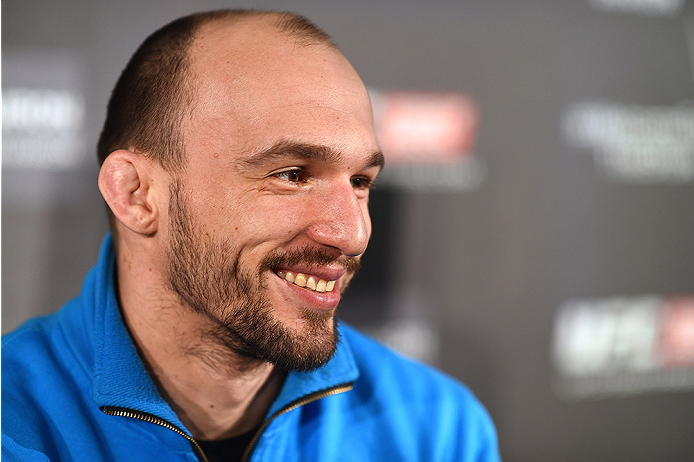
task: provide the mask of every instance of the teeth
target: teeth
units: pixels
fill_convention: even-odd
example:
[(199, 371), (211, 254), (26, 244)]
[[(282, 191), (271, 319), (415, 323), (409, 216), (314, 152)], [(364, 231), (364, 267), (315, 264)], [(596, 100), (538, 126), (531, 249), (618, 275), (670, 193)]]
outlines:
[(295, 284), (301, 287), (306, 287), (307, 283), (305, 275), (302, 273), (300, 273), (296, 275), (296, 276), (294, 284)]
[(277, 274), (282, 278), (293, 284), (318, 292), (328, 292), (333, 291), (336, 281), (328, 281), (311, 276), (307, 277), (302, 273), (295, 274), (290, 272), (278, 271)]

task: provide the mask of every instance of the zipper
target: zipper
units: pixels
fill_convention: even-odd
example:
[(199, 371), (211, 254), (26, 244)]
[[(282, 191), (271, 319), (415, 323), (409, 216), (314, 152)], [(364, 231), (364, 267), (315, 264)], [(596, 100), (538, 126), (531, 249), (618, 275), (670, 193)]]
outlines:
[(103, 413), (110, 416), (127, 417), (155, 424), (166, 428), (173, 431), (189, 440), (201, 457), (203, 462), (209, 462), (198, 442), (193, 438), (177, 427), (166, 420), (156, 416), (144, 412), (123, 408), (107, 406), (104, 406), (100, 408)]
[(353, 386), (353, 383), (348, 383), (343, 385), (320, 391), (307, 395), (283, 407), (265, 421), (256, 433), (246, 449), (242, 457), (242, 462), (247, 462), (250, 458), (250, 456), (262, 433), (266, 430), (270, 423), (280, 416), (307, 404), (329, 396), (335, 395), (352, 390)]
[[(248, 461), (251, 454), (261, 435), (271, 422), (280, 416), (307, 404), (321, 399), (326, 397), (335, 395), (352, 390), (353, 384), (350, 383), (320, 391), (307, 395), (283, 407), (265, 421), (256, 433), (246, 449), (242, 457), (242, 462)], [(201, 457), (204, 462), (209, 462), (198, 442), (193, 438), (177, 427), (166, 420), (151, 414), (120, 407), (103, 406), (99, 409), (105, 414), (111, 416), (127, 417), (155, 424), (168, 429), (186, 438), (194, 447)]]

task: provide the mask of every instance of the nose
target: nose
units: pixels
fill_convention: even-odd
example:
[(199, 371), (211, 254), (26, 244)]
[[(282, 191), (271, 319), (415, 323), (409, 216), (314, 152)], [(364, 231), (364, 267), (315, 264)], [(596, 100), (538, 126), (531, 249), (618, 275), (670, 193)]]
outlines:
[(352, 256), (361, 255), (366, 249), (370, 235), (371, 225), (366, 202), (357, 197), (351, 183), (334, 186), (326, 190), (315, 203), (316, 219), (307, 229), (308, 236), (317, 243), (339, 249), (343, 255)]

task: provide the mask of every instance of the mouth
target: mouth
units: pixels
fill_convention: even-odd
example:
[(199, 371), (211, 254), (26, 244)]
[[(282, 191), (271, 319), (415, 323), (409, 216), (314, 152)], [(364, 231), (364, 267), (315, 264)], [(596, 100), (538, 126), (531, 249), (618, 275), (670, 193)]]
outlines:
[(314, 275), (297, 272), (279, 270), (274, 273), (281, 278), (297, 286), (319, 293), (331, 292), (335, 289), (336, 281), (338, 280), (327, 280)]

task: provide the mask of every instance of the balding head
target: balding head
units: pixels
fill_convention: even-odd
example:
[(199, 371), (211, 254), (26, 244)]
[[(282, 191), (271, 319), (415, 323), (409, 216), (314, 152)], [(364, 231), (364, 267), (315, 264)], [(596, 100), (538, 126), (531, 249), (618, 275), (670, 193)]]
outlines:
[(222, 10), (187, 16), (171, 22), (148, 37), (133, 56), (121, 75), (113, 91), (108, 107), (106, 121), (98, 143), (97, 153), (100, 164), (112, 152), (118, 149), (129, 149), (143, 154), (155, 160), (168, 171), (179, 171), (185, 163), (185, 153), (180, 128), (184, 116), (194, 103), (196, 90), (190, 71), (191, 46), (208, 31), (221, 26), (233, 33), (235, 25), (246, 34), (235, 34), (239, 40), (257, 40), (259, 29), (272, 30), (284, 35), (297, 47), (316, 45), (336, 49), (329, 36), (304, 17), (284, 12), (268, 12), (245, 10)]

